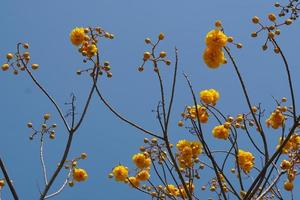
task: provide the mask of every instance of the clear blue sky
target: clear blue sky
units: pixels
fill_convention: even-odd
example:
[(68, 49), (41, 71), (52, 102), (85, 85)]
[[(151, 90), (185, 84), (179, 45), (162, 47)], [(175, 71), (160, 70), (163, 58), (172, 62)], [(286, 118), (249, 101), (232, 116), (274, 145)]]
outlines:
[[(54, 0), (49, 1), (29, 0), (25, 1), (9, 0), (2, 0), (0, 4), (0, 24), (1, 28), (0, 47), (0, 62), (5, 62), (6, 53), (15, 51), (16, 42), (29, 42), (32, 61), (40, 64), (40, 69), (33, 73), (53, 96), (64, 110), (69, 109), (64, 105), (72, 91), (77, 95), (79, 113), (91, 83), (87, 76), (76, 76), (76, 68), (83, 68), (82, 57), (77, 53), (77, 49), (69, 43), (69, 33), (75, 26), (99, 26), (116, 35), (113, 41), (104, 40), (99, 43), (102, 60), (109, 60), (112, 67), (113, 79), (101, 79), (103, 92), (112, 105), (130, 119), (134, 120), (148, 129), (159, 130), (159, 126), (152, 111), (159, 100), (158, 85), (155, 75), (150, 67), (146, 68), (144, 73), (137, 73), (137, 67), (141, 64), (143, 52), (148, 48), (143, 42), (145, 37), (156, 38), (159, 32), (164, 32), (166, 37), (161, 46), (174, 61), (174, 45), (179, 49), (179, 76), (170, 133), (173, 142), (185, 138), (191, 138), (185, 129), (179, 129), (176, 125), (184, 106), (193, 102), (181, 72), (185, 72), (189, 74), (196, 91), (213, 87), (221, 92), (221, 98), (218, 106), (227, 114), (234, 115), (246, 111), (245, 102), (236, 76), (231, 65), (227, 64), (216, 70), (208, 69), (202, 60), (205, 34), (213, 28), (214, 21), (218, 19), (222, 20), (227, 34), (234, 36), (235, 40), (244, 44), (243, 50), (232, 50), (237, 60), (251, 96), (253, 103), (262, 103), (269, 112), (274, 106), (272, 95), (278, 99), (285, 95), (289, 98), (286, 76), (283, 69), (283, 61), (271, 52), (261, 52), (260, 47), (265, 40), (265, 36), (254, 39), (250, 37), (250, 33), (258, 28), (251, 23), (252, 16), (256, 15), (265, 20), (268, 12), (274, 12), (273, 1), (246, 0), (242, 1), (232, 0), (201, 1), (197, 0), (183, 1), (176, 0), (152, 1), (130, 0), (125, 1), (111, 0), (66, 1)], [(35, 124), (40, 124), (44, 113), (49, 112), (53, 115), (51, 120), (58, 124), (57, 137), (54, 141), (47, 140), (45, 150), (47, 166), (51, 172), (58, 161), (66, 140), (66, 133), (53, 107), (24, 72), (15, 77), (12, 73), (0, 72), (0, 154), (7, 166), (21, 199), (37, 199), (42, 185), (42, 174), (40, 169), (38, 140), (28, 141), (30, 130), (26, 128), (27, 121), (31, 121)], [(106, 177), (112, 168), (120, 162), (132, 168), (131, 156), (137, 152), (144, 136), (133, 128), (115, 118), (95, 96), (92, 101), (83, 125), (76, 135), (69, 158), (74, 157), (85, 151), (88, 155), (88, 159), (78, 164), (89, 172), (89, 178), (87, 182), (77, 184), (74, 188), (68, 188), (54, 199), (113, 199), (143, 199), (149, 198), (123, 184), (118, 184)], [(279, 41), (290, 63), (295, 83), (299, 81), (298, 73), (300, 73), (297, 49), (300, 45), (298, 22), (292, 26), (283, 29)], [(269, 131), (268, 132), (270, 139), (279, 137), (279, 131)], [(163, 70), (166, 80), (171, 80), (171, 70)], [(6, 187), (3, 192), (3, 199), (12, 199)], [(211, 123), (205, 128), (208, 135), (215, 123)], [(224, 143), (216, 141), (216, 149), (222, 149)], [(299, 92), (299, 84), (294, 86)], [(300, 99), (298, 91), (295, 98)], [(299, 189), (299, 180), (295, 190)], [(246, 149), (248, 143), (244, 143)], [(62, 182), (61, 178), (56, 182)]]

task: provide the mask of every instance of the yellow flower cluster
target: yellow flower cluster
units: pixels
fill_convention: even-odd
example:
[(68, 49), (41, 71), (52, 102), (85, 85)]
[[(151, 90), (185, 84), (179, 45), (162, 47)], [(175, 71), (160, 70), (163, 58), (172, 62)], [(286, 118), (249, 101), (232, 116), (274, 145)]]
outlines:
[[(283, 148), (282, 151), (282, 153), (286, 154), (292, 151), (296, 151), (300, 149), (300, 135), (299, 135), (296, 133), (294, 133), (290, 138)], [(279, 145), (278, 143), (277, 148), (279, 148), (279, 147), (283, 142), (284, 140), (285, 139), (280, 137), (279, 140)]]
[(87, 173), (84, 169), (80, 168), (74, 168), (73, 171), (73, 179), (77, 181), (78, 182), (84, 181), (88, 178), (88, 174)]
[(206, 37), (205, 42), (207, 46), (203, 54), (203, 58), (208, 67), (213, 68), (218, 68), (221, 64), (225, 64), (227, 62), (226, 61), (223, 50), (221, 49), (226, 45), (228, 37), (220, 30), (218, 29), (214, 29), (216, 30), (211, 30), (211, 31), (207, 33)]
[(150, 157), (149, 157), (148, 153), (144, 152), (146, 153), (138, 153), (133, 156), (132, 159), (137, 168), (136, 171), (137, 171), (135, 176), (129, 176), (128, 168), (122, 165), (117, 166), (113, 169), (111, 174), (110, 177), (115, 177), (115, 181), (129, 183), (130, 186), (138, 188), (140, 185), (140, 181), (147, 181), (150, 177), (150, 166), (152, 162)]
[(202, 146), (200, 142), (194, 141), (180, 140), (176, 145), (178, 152), (178, 158), (179, 164), (181, 168), (188, 168), (193, 167), (194, 163), (199, 161), (198, 158), (198, 157), (202, 152)]
[(279, 128), (280, 127), (284, 124), (285, 118), (285, 116), (284, 116), (282, 111), (278, 109), (275, 110), (275, 111), (271, 113), (270, 117), (266, 120), (266, 125), (269, 127), (270, 126), (275, 129)]
[(97, 45), (96, 47), (97, 40), (92, 37), (91, 37), (87, 34), (91, 31), (89, 29), (81, 27), (80, 28), (76, 27), (71, 31), (70, 36), (71, 43), (76, 46), (82, 45), (81, 46), (79, 49), (83, 56), (88, 56), (86, 57), (90, 58), (97, 54), (98, 50)]
[(230, 131), (228, 127), (229, 126), (221, 125), (217, 125), (219, 126), (215, 126), (212, 131), (213, 136), (219, 139), (223, 139), (226, 140), (229, 136)]
[(185, 115), (186, 118), (189, 118), (195, 120), (197, 117), (197, 113), (198, 115), (198, 119), (199, 119), (201, 123), (206, 123), (208, 120), (209, 116), (207, 112), (205, 107), (200, 105), (197, 105), (197, 110), (195, 106), (190, 107), (189, 105), (187, 108), (187, 113)]
[[(86, 181), (88, 177), (88, 173), (83, 168), (79, 168), (78, 166), (78, 162), (79, 160), (83, 160), (87, 158), (87, 154), (82, 152), (80, 156), (75, 158), (71, 160), (67, 160), (65, 163), (64, 168), (70, 170), (71, 174), (71, 177), (68, 184), (69, 184), (70, 187), (73, 187), (75, 184), (75, 182), (79, 182)], [(44, 119), (47, 120), (50, 118), (50, 113), (49, 115), (48, 113), (44, 115)], [(27, 124), (31, 126), (31, 123)]]
[(138, 168), (142, 169), (149, 168), (151, 164), (151, 160), (148, 155), (147, 153), (138, 153), (136, 154), (132, 157), (132, 159), (133, 161)]
[(212, 106), (216, 105), (216, 103), (220, 97), (219, 92), (217, 90), (213, 89), (207, 89), (209, 90), (204, 90), (199, 93), (200, 98), (204, 103), (214, 105)]
[[(165, 192), (169, 195), (176, 197), (181, 197), (182, 199), (186, 199), (187, 197), (186, 191), (184, 189), (182, 185), (178, 187), (177, 187), (172, 184), (168, 184), (170, 185), (167, 185), (164, 189)], [(192, 192), (193, 192), (195, 186), (193, 185), (195, 184), (186, 183), (186, 185), (189, 191)]]
[[(287, 179), (284, 183), (284, 189), (288, 191), (292, 191), (294, 187), (294, 181), (297, 174), (296, 164), (300, 162), (299, 161), (295, 161), (299, 159), (297, 158), (295, 159), (294, 160), (292, 155), (289, 155), (289, 158), (292, 160), (284, 160), (282, 161), (280, 166), (281, 168), (282, 169), (287, 171)], [(295, 156), (298, 157), (299, 157), (299, 154)]]
[(239, 148), (238, 155), (238, 164), (245, 173), (249, 173), (250, 171), (254, 166), (254, 159), (255, 159), (251, 152), (247, 152), (240, 149)]

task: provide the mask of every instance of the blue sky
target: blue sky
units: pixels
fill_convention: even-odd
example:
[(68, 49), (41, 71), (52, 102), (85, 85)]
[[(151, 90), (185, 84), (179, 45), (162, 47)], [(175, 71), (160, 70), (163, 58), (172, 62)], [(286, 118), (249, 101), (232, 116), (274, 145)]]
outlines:
[[(76, 76), (76, 70), (84, 67), (81, 56), (77, 53), (77, 49), (69, 43), (69, 33), (75, 26), (100, 26), (115, 35), (115, 40), (104, 40), (99, 42), (101, 59), (110, 61), (114, 78), (108, 80), (104, 78), (99, 81), (105, 96), (118, 111), (148, 129), (159, 130), (159, 126), (152, 111), (159, 100), (158, 83), (150, 65), (146, 67), (144, 73), (138, 73), (137, 68), (142, 63), (142, 54), (148, 48), (144, 43), (145, 37), (156, 38), (161, 31), (167, 35), (159, 48), (168, 52), (170, 59), (174, 60), (174, 47), (179, 48), (179, 75), (171, 126), (170, 136), (173, 142), (185, 138), (191, 138), (185, 129), (179, 129), (176, 125), (184, 106), (193, 102), (181, 72), (189, 74), (196, 91), (213, 87), (221, 92), (221, 98), (218, 105), (226, 114), (235, 115), (246, 110), (245, 103), (238, 80), (230, 63), (215, 70), (208, 69), (202, 60), (202, 53), (205, 47), (204, 38), (207, 32), (212, 29), (215, 20), (221, 19), (227, 34), (233, 36), (237, 42), (243, 43), (244, 49), (238, 50), (231, 48), (243, 75), (253, 103), (261, 103), (269, 112), (275, 106), (271, 96), (278, 98), (289, 95), (282, 60), (271, 51), (261, 52), (260, 48), (266, 37), (250, 38), (250, 32), (257, 30), (256, 26), (251, 23), (252, 16), (256, 15), (265, 20), (268, 13), (277, 11), (272, 6), (273, 2), (253, 0), (205, 1), (192, 0), (188, 1), (170, 0), (159, 1), (117, 0), (61, 1), (57, 0), (47, 1), (30, 0), (26, 1), (2, 0), (0, 4), (1, 45), (0, 52), (0, 61), (5, 62), (6, 53), (15, 51), (16, 42), (29, 42), (32, 61), (40, 64), (40, 69), (33, 73), (65, 111), (69, 108), (64, 105), (72, 92), (76, 94), (79, 112), (86, 97), (91, 82), (87, 76)], [(57, 138), (53, 141), (47, 140), (45, 150), (46, 160), (51, 172), (58, 161), (66, 140), (66, 133), (53, 107), (24, 72), (16, 76), (8, 72), (0, 72), (0, 118), (1, 126), (0, 153), (8, 168), (17, 190), (22, 199), (37, 199), (42, 182), (39, 160), (38, 140), (28, 141), (30, 130), (26, 128), (27, 121), (31, 121), (35, 124), (41, 124), (43, 114), (49, 112), (53, 116), (50, 121), (58, 123)], [(68, 188), (55, 199), (142, 199), (144, 195), (131, 189), (125, 185), (115, 183), (106, 177), (111, 168), (120, 162), (133, 167), (130, 157), (137, 152), (145, 136), (113, 116), (95, 96), (83, 124), (76, 134), (70, 155), (70, 159), (85, 151), (89, 155), (87, 160), (80, 162), (78, 165), (88, 170), (89, 178), (87, 182), (77, 184), (74, 188)], [(300, 46), (299, 33), (298, 21), (294, 25), (282, 28), (282, 33), (278, 40), (290, 63), (295, 84), (298, 80), (299, 68), (296, 48)], [(171, 80), (171, 70), (164, 67), (163, 72), (166, 82)], [(12, 199), (7, 188), (3, 192), (3, 199)], [(279, 137), (279, 131), (270, 131), (270, 138)], [(216, 149), (223, 149), (223, 143), (216, 141)], [(208, 125), (206, 130), (209, 135), (214, 123)], [(296, 92), (296, 98), (300, 99), (299, 92)], [(63, 182), (62, 175), (58, 182)], [(295, 90), (299, 91), (299, 87), (295, 86)], [(299, 180), (295, 187), (299, 188)]]

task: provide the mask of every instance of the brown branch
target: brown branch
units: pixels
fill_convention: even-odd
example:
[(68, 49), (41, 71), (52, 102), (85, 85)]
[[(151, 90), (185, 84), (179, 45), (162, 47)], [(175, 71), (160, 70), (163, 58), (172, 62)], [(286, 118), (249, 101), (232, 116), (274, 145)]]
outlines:
[(234, 59), (231, 54), (228, 48), (226, 47), (224, 47), (224, 48), (232, 63), (236, 72), (243, 90), (244, 95), (246, 99), (247, 103), (248, 106), (252, 116), (258, 129), (258, 131), (260, 134), (261, 135), (264, 147), (265, 155), (265, 164), (269, 159), (268, 147), (266, 139), (262, 126), (261, 127), (252, 109), (252, 107), (248, 93), (242, 77), (236, 64)]
[[(198, 126), (200, 127), (196, 127), (200, 134), (197, 133), (198, 138), (199, 140), (202, 144), (205, 152), (208, 157), (212, 163), (213, 167), (213, 169), (215, 172), (217, 179), (219, 185), (222, 185), (219, 174), (220, 173), (222, 174), (226, 181), (228, 183), (232, 190), (234, 195), (240, 200), (241, 200), (240, 196), (239, 195), (236, 191), (233, 186), (228, 179), (224, 174), (218, 165), (213, 157), (209, 148), (203, 137), (203, 132), (202, 132), (200, 119), (197, 117)], [(195, 95), (192, 85), (188, 77), (184, 72), (183, 74), (187, 82), (191, 92), (194, 103), (194, 106), (197, 108), (197, 101)], [(225, 200), (226, 199), (227, 199), (225, 192), (221, 186), (221, 192)], [(197, 109), (196, 110), (196, 117), (199, 114)]]
[(68, 140), (62, 157), (60, 162), (52, 176), (48, 183), (44, 189), (40, 196), (40, 200), (44, 200), (44, 199), (53, 183), (56, 178), (64, 165), (64, 164), (66, 160), (71, 146), (74, 133), (75, 132), (70, 131), (68, 136)]
[(297, 127), (300, 120), (300, 116), (298, 116), (298, 117), (295, 124), (294, 124), (289, 133), (283, 142), (272, 156), (265, 165), (261, 171), (253, 182), (244, 198), (246, 200), (250, 200), (255, 193), (258, 188), (261, 185), (256, 183), (262, 178), (260, 177), (264, 177), (265, 173), (266, 173), (268, 168), (276, 158), (276, 157), (281, 155), (282, 154), (282, 150), (291, 137)]
[(274, 38), (271, 39), (275, 45), (279, 50), (279, 52), (284, 62), (284, 63), (286, 70), (287, 73), (289, 86), (292, 100), (293, 110), (293, 117), (295, 123), (297, 118), (296, 110), (296, 106), (294, 94), (293, 86), (290, 72), (288, 63), (281, 49), (278, 44)]
[(1, 158), (0, 159), (0, 167), (2, 171), (6, 181), (13, 196), (15, 200), (19, 200), (17, 193), (12, 183), (10, 178), (9, 177), (8, 173), (4, 164)]

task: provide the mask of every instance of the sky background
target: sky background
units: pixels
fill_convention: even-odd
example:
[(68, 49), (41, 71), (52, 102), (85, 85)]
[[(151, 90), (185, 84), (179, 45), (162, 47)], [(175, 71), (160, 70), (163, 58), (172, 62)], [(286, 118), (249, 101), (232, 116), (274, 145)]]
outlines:
[[(241, 42), (245, 47), (241, 50), (231, 47), (247, 86), (253, 104), (262, 103), (268, 116), (275, 105), (272, 96), (278, 99), (284, 96), (289, 97), (287, 81), (282, 60), (270, 50), (266, 52), (261, 51), (261, 45), (265, 42), (266, 35), (253, 39), (249, 34), (259, 28), (251, 23), (252, 16), (257, 15), (266, 23), (267, 13), (278, 11), (272, 6), (275, 1), (243, 0), (245, 1), (231, 0), (202, 1), (196, 0), (182, 1), (176, 0), (152, 1), (130, 0), (123, 1), (113, 0), (64, 1), (56, 0), (47, 1), (31, 0), (24, 1), (12, 0), (1, 0), (0, 13), (1, 36), (0, 41), (0, 63), (6, 62), (6, 53), (15, 51), (17, 42), (29, 42), (32, 62), (40, 64), (40, 69), (34, 72), (35, 76), (56, 100), (65, 113), (69, 108), (63, 104), (70, 100), (70, 93), (76, 94), (78, 112), (82, 112), (82, 105), (86, 98), (91, 82), (88, 76), (76, 76), (76, 69), (87, 67), (82, 62), (82, 57), (69, 40), (69, 33), (75, 26), (100, 26), (115, 35), (115, 40), (101, 40), (99, 43), (101, 59), (110, 61), (113, 74), (112, 80), (101, 76), (100, 85), (104, 95), (118, 111), (147, 129), (158, 131), (159, 126), (151, 110), (155, 108), (159, 99), (159, 85), (150, 65), (146, 65), (144, 73), (138, 73), (137, 68), (142, 62), (143, 51), (150, 49), (143, 43), (146, 36), (155, 39), (160, 32), (165, 32), (165, 39), (158, 48), (167, 52), (170, 59), (174, 62), (174, 47), (179, 48), (179, 73), (173, 113), (171, 121), (170, 138), (174, 143), (183, 138), (193, 139), (184, 128), (178, 128), (177, 123), (185, 105), (191, 104), (192, 100), (182, 73), (188, 73), (196, 93), (203, 89), (215, 88), (220, 91), (221, 97), (218, 106), (227, 115), (235, 116), (241, 112), (246, 112), (246, 104), (237, 78), (231, 64), (223, 65), (217, 70), (212, 70), (206, 67), (202, 59), (202, 53), (205, 47), (204, 39), (207, 32), (214, 28), (214, 22), (218, 19), (222, 20), (227, 35), (233, 36), (236, 42)], [(39, 159), (39, 143), (37, 139), (29, 141), (30, 130), (25, 127), (30, 120), (39, 127), (44, 113), (51, 113), (50, 121), (58, 124), (56, 139), (52, 141), (47, 139), (45, 149), (46, 161), (50, 174), (61, 156), (67, 136), (66, 132), (53, 106), (34, 84), (24, 72), (16, 76), (9, 72), (0, 72), (0, 155), (4, 161), (21, 199), (37, 199), (43, 182)], [(137, 153), (145, 135), (119, 120), (94, 96), (83, 124), (75, 136), (69, 158), (73, 158), (86, 151), (88, 159), (80, 162), (79, 167), (85, 168), (89, 175), (88, 181), (76, 184), (73, 188), (67, 187), (60, 195), (52, 199), (112, 199), (151, 199), (143, 194), (107, 178), (112, 168), (119, 163), (133, 167), (131, 156)], [(289, 27), (284, 27), (278, 40), (291, 66), (297, 99), (299, 99), (299, 60), (297, 50), (300, 45), (299, 21)], [(211, 122), (205, 128), (208, 140), (212, 142), (215, 149), (224, 149), (224, 142), (213, 140), (210, 129), (217, 123)], [(165, 83), (169, 86), (172, 74), (172, 67), (161, 66)], [(268, 130), (269, 144), (274, 147), (281, 132)], [(3, 200), (12, 199), (7, 187), (2, 192)], [(246, 139), (241, 141), (244, 148), (249, 151), (253, 150)], [(52, 189), (57, 188), (63, 180), (64, 170)], [(212, 194), (201, 193), (205, 199)], [(299, 179), (295, 186), (295, 192), (299, 187)]]

